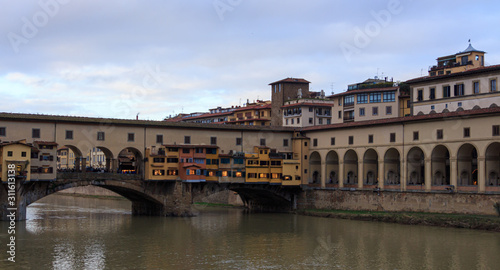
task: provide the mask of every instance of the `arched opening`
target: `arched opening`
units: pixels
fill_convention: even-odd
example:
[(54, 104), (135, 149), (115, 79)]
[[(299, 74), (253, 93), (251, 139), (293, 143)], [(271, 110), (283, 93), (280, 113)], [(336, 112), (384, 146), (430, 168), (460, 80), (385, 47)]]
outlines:
[(338, 154), (334, 151), (329, 151), (326, 157), (326, 172), (328, 176), (327, 181), (328, 184), (338, 184), (338, 179), (339, 161)]
[(487, 147), (485, 156), (486, 168), (486, 187), (496, 186), (500, 186), (500, 143), (494, 142)]
[(421, 185), (425, 184), (425, 157), (423, 151), (418, 147), (414, 147), (408, 152), (407, 159), (407, 176), (408, 174), (407, 184), (408, 186)]
[(365, 153), (363, 159), (364, 184), (367, 185), (374, 185), (378, 184), (378, 156), (377, 152), (373, 149), (368, 149)]
[(400, 185), (400, 155), (398, 150), (394, 148), (389, 148), (386, 152), (384, 156), (384, 177), (385, 175), (384, 184), (387, 185)]
[(477, 157), (478, 157), (476, 148), (470, 144), (463, 144), (459, 149), (457, 155), (457, 168), (458, 174), (457, 172), (458, 177), (457, 186), (470, 186), (478, 184), (478, 168)]
[(57, 149), (57, 172), (82, 172), (85, 167), (83, 160), (83, 156), (81, 151), (75, 146), (71, 145), (65, 145)]
[(432, 152), (431, 157), (432, 182), (432, 186), (450, 185), (450, 155), (448, 149), (442, 145), (437, 145)]
[(94, 147), (90, 149), (86, 156), (86, 170), (92, 172), (110, 172), (114, 171), (112, 166), (113, 160), (113, 154), (108, 148), (104, 147)]
[(358, 178), (357, 174), (358, 170), (358, 157), (355, 151), (353, 150), (349, 150), (345, 153), (344, 158), (344, 184), (347, 185), (353, 185), (357, 184)]
[(134, 148), (130, 147), (122, 150), (118, 155), (118, 165), (117, 172), (127, 174), (141, 174), (143, 171), (143, 160), (142, 153), (138, 150)]
[(314, 152), (310, 155), (309, 162), (309, 167), (310, 171), (309, 182), (311, 184), (319, 184), (321, 181), (321, 158), (319, 153), (318, 152)]

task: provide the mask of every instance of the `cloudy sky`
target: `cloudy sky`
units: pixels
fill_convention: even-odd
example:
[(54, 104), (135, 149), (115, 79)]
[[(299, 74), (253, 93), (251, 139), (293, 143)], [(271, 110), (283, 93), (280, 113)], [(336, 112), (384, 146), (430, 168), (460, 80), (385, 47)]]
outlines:
[(498, 1), (413, 1), (409, 0), (357, 1), (315, 0), (308, 1), (286, 0), (168, 0), (134, 1), (57, 0), (23, 1), (0, 0), (0, 111), (134, 119), (138, 112), (141, 119), (160, 120), (167, 116), (183, 112), (205, 111), (218, 106), (243, 105), (247, 100), (270, 99), (270, 83), (288, 77), (304, 78), (312, 82), (311, 89), (317, 91), (324, 89), (327, 94), (345, 91), (347, 84), (365, 80), (376, 75), (402, 81), (426, 74), (429, 66), (434, 64), (437, 57), (465, 50), (470, 38), (475, 49), (487, 51), (486, 64), (500, 64), (500, 21)]

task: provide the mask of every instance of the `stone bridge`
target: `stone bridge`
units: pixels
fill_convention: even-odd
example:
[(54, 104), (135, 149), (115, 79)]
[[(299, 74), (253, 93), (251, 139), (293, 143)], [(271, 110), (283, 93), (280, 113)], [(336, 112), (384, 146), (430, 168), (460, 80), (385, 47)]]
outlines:
[[(223, 190), (231, 190), (238, 193), (247, 207), (251, 210), (260, 211), (289, 211), (295, 208), (296, 196), (301, 190), (300, 188), (286, 188), (279, 186), (256, 184), (232, 183), (190, 183), (179, 181), (144, 181), (141, 175), (110, 173), (57, 173), (57, 181), (22, 181), (22, 179), (16, 179), (16, 220), (26, 220), (26, 207), (42, 198), (62, 190), (75, 187), (92, 185), (104, 188), (114, 192), (126, 198), (132, 202), (132, 215), (162, 216), (192, 216), (191, 205), (193, 201), (193, 193), (200, 192), (217, 192)], [(0, 220), (9, 220), (8, 214), (14, 210), (8, 206), (8, 190), (7, 183), (3, 183), (0, 192)]]

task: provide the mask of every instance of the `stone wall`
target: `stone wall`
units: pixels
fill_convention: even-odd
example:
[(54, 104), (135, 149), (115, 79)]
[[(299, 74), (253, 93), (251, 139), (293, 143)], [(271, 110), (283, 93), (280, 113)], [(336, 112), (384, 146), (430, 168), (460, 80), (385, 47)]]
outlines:
[(484, 194), (448, 193), (399, 192), (392, 192), (354, 191), (328, 190), (321, 190), (306, 190), (298, 197), (297, 206), (298, 209), (325, 209), (348, 210), (389, 211), (400, 211), (423, 212), (475, 214), (486, 215), (495, 215), (497, 214), (493, 206), (494, 202), (500, 202), (500, 195)]
[(98, 187), (94, 186), (83, 186), (85, 187), (80, 187), (70, 188), (65, 190), (59, 191), (59, 193), (84, 195), (95, 196), (110, 196), (121, 197), (120, 195), (116, 193), (103, 188)]

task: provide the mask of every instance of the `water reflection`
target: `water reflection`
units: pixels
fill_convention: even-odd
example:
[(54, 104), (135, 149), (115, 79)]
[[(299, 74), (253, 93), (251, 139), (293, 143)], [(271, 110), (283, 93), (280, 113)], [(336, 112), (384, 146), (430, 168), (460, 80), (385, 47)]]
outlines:
[[(57, 196), (50, 196), (28, 208), (28, 221), (18, 223), (16, 268), (37, 269), (237, 269), (485, 269), (495, 269), (500, 263), (500, 237), (497, 233), (419, 226), (413, 226), (299, 216), (283, 214), (249, 214), (237, 209), (221, 209), (207, 208), (202, 210), (199, 216), (191, 218), (131, 217), (130, 202)], [(0, 269), (6, 269), (12, 266), (3, 251), (0, 256)], [(0, 223), (0, 238), (3, 244), (7, 238), (6, 223)]]

